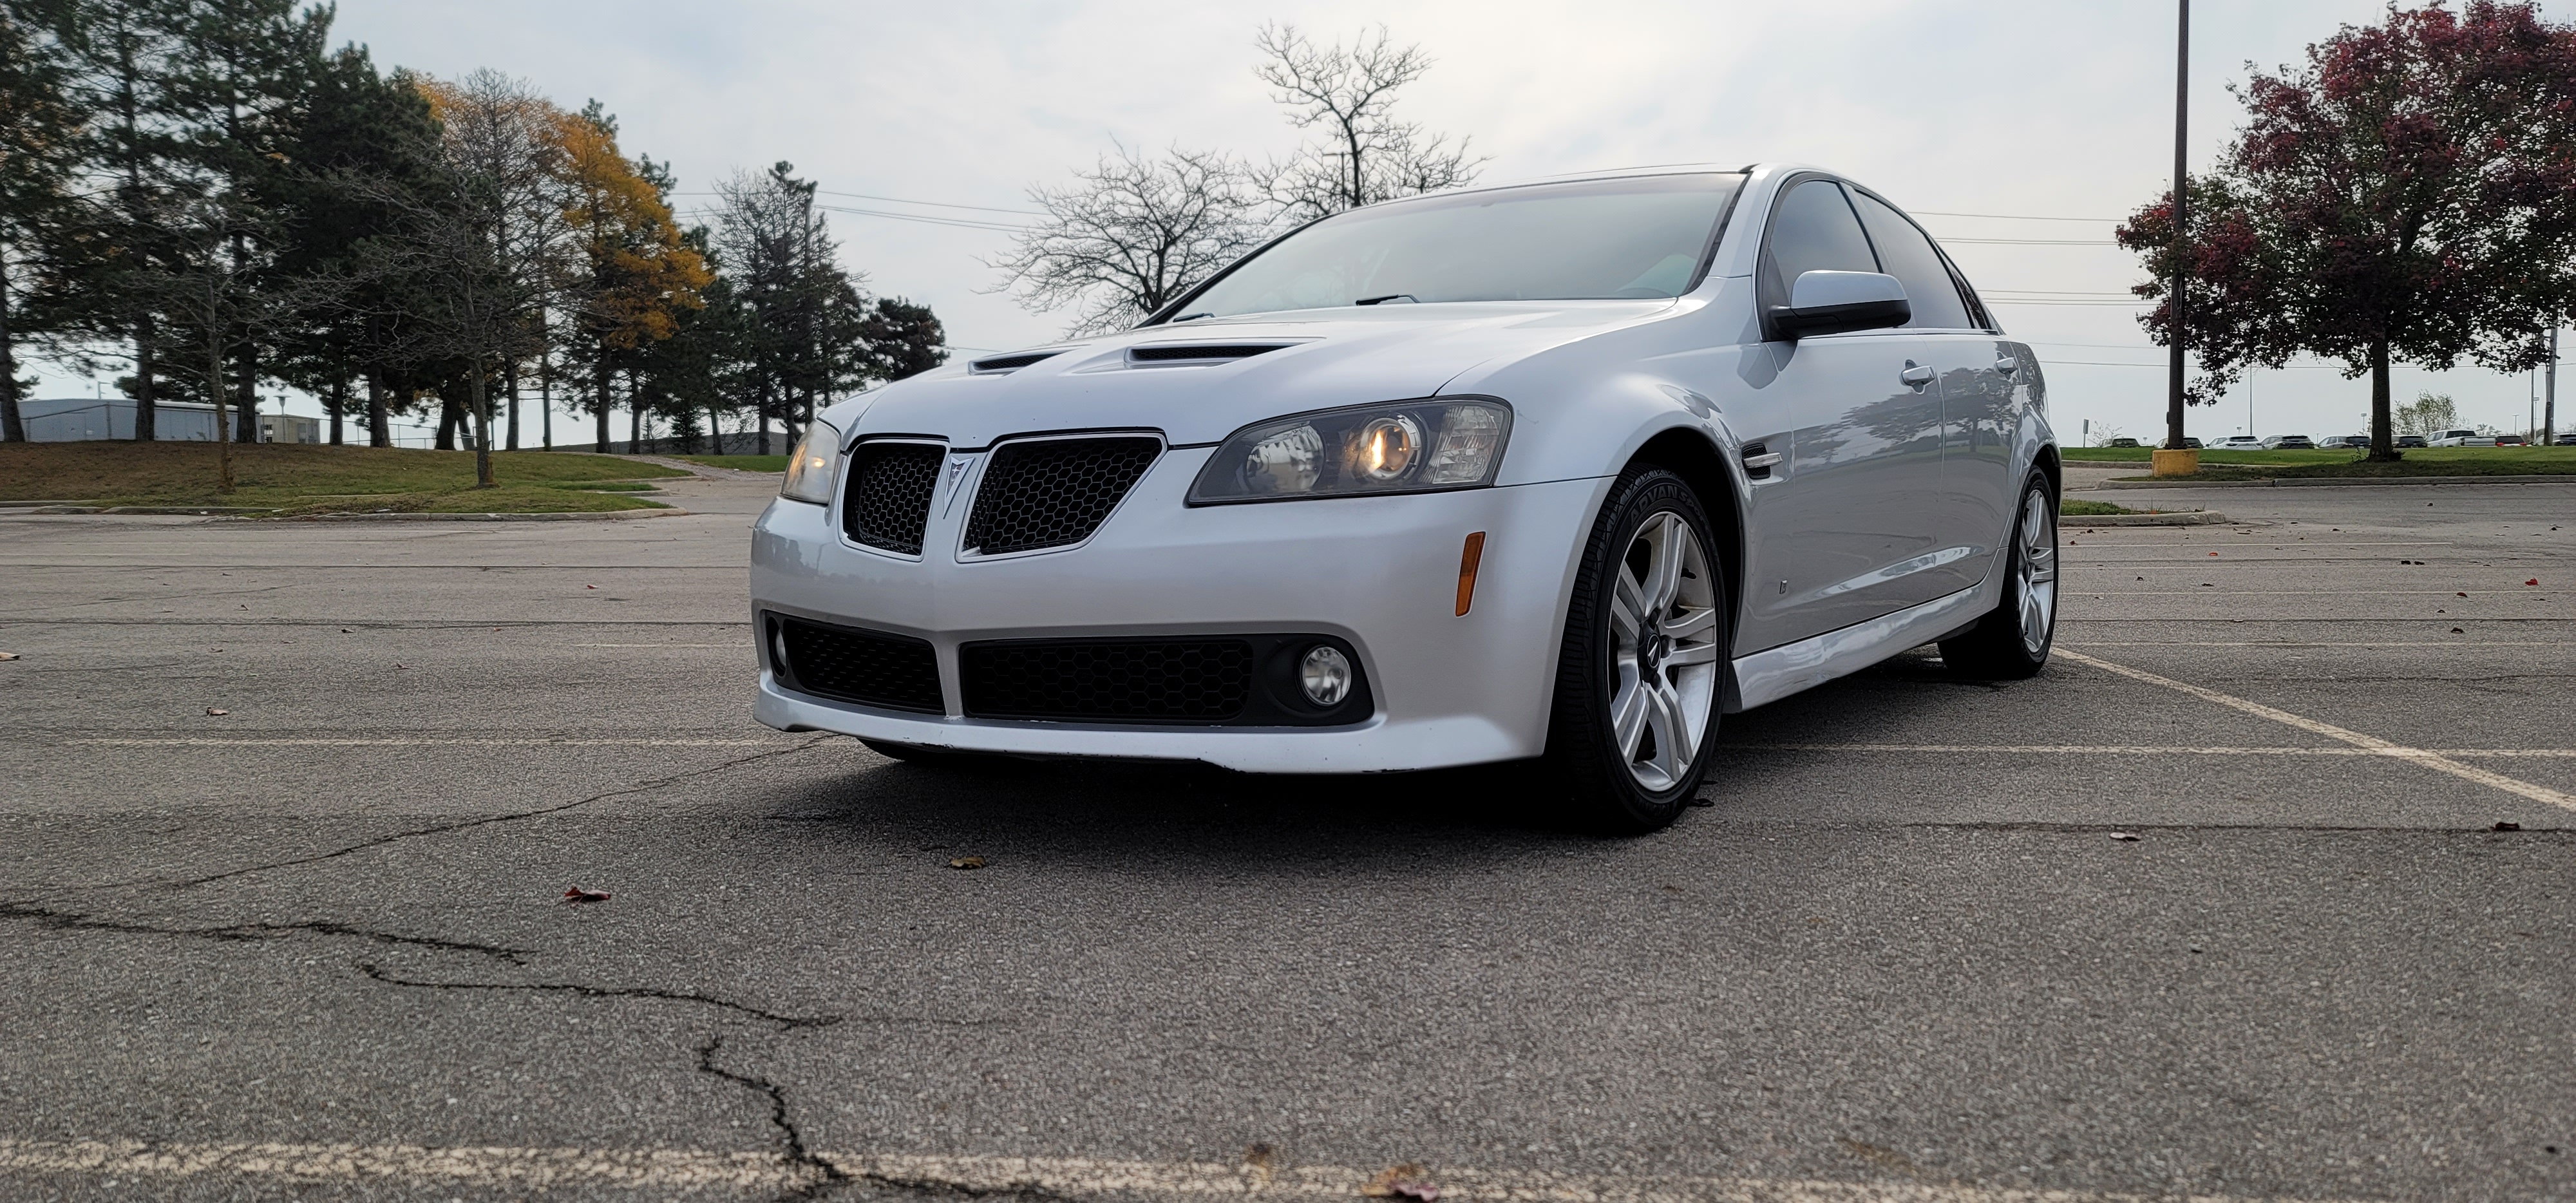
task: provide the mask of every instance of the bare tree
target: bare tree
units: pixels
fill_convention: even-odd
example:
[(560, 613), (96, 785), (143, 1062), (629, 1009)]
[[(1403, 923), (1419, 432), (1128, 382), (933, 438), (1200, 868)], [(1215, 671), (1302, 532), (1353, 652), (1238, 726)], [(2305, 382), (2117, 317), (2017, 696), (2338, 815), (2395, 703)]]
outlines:
[[(488, 266), (506, 277), (506, 290), (515, 297), (541, 298), (545, 289), (563, 273), (567, 254), (562, 201), (556, 187), (565, 153), (554, 131), (563, 114), (528, 82), (487, 68), (476, 70), (453, 84), (422, 77), (411, 80), (429, 99), (442, 128), (442, 149), (449, 168), (464, 183), (460, 195), (489, 244)], [(519, 364), (537, 352), (541, 338), (508, 338), (508, 354), (496, 364), (507, 402), (507, 447), (518, 448)], [(541, 325), (545, 313), (540, 305), (518, 315), (518, 320)], [(477, 415), (485, 423), (481, 440), (490, 440), (488, 415)], [(489, 469), (486, 446), (478, 468)]]
[(278, 240), (282, 231), (274, 214), (230, 190), (187, 197), (162, 208), (164, 246), (174, 253), (159, 271), (137, 274), (131, 285), (178, 327), (174, 345), (193, 346), (208, 398), (214, 403), (220, 493), (230, 494), (235, 487), (231, 445), (237, 438), (229, 413), (225, 377), (227, 359), (241, 350), (263, 344), (337, 302), (348, 291), (349, 279), (323, 274), (289, 275), (233, 255), (233, 248)]
[(1469, 138), (1450, 139), (1392, 115), (1397, 91), (1424, 76), (1434, 62), (1416, 44), (1396, 48), (1384, 26), (1345, 45), (1320, 47), (1290, 24), (1265, 24), (1254, 43), (1268, 59), (1256, 69), (1296, 128), (1320, 130), (1321, 138), (1258, 171), (1258, 183), (1284, 219), (1302, 222), (1375, 202), (1470, 184), (1487, 158), (1469, 156)]
[(1100, 333), (1130, 327), (1259, 243), (1265, 228), (1255, 217), (1262, 202), (1249, 170), (1221, 153), (1172, 149), (1162, 158), (1149, 160), (1123, 147), (1065, 188), (1033, 188), (1029, 194), (1048, 217), (1016, 238), (1011, 251), (986, 265), (1007, 273), (1008, 279), (993, 291), (1011, 291), (1022, 306), (1037, 313), (1072, 307), (1077, 315), (1068, 335)]

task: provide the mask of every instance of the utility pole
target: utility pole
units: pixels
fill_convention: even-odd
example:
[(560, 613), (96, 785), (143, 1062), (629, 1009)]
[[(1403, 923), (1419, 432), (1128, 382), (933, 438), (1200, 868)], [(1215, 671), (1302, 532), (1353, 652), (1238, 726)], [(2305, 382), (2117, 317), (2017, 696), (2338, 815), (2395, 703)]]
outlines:
[(2549, 336), (2549, 354), (2546, 366), (2545, 398), (2542, 411), (2541, 444), (2546, 445), (2555, 445), (2555, 388), (2558, 359), (2558, 320), (2553, 315), (2553, 323)]
[(2189, 475), (2198, 472), (2198, 457), (2187, 452), (2185, 440), (2187, 321), (2188, 238), (2187, 151), (2189, 0), (2177, 0), (2176, 90), (2174, 136), (2172, 277), (2169, 292), (2170, 325), (2167, 433), (2155, 465), (2155, 475)]

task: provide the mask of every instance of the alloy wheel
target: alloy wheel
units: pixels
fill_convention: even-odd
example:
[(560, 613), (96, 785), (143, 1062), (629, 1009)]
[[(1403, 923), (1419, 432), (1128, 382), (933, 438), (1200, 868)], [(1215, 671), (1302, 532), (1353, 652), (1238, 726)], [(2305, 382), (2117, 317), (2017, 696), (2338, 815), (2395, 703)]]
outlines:
[(2057, 599), (2057, 528), (2050, 495), (2036, 488), (2025, 493), (2020, 533), (2022, 541), (2018, 572), (2014, 583), (2021, 638), (2025, 652), (2035, 658), (2043, 654), (2050, 642)]
[(1615, 652), (1610, 717), (1619, 753), (1634, 781), (1649, 793), (1671, 790), (1690, 772), (1716, 700), (1719, 636), (1714, 579), (1701, 538), (1679, 514), (1661, 510), (1647, 517), (1631, 536), (1616, 570), (1609, 610), (1609, 631)]

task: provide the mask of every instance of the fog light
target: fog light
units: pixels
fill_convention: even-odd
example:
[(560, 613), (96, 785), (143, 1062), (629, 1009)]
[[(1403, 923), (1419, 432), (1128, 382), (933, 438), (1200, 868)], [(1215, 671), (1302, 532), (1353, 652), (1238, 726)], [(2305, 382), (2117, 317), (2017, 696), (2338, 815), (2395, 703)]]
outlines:
[(1300, 665), (1300, 682), (1304, 694), (1312, 704), (1326, 707), (1337, 705), (1349, 695), (1353, 676), (1351, 664), (1342, 651), (1327, 645), (1318, 645), (1305, 652)]

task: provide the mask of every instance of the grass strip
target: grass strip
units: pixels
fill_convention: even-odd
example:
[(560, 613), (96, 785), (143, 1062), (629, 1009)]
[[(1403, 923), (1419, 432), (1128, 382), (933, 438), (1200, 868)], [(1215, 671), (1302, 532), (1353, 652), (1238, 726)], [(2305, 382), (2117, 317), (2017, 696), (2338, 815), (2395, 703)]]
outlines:
[(644, 479), (687, 476), (681, 469), (589, 454), (523, 451), (493, 453), (497, 489), (476, 489), (472, 452), (291, 444), (241, 444), (234, 447), (236, 491), (217, 491), (217, 448), (205, 442), (87, 442), (0, 444), (0, 500), (72, 498), (99, 505), (209, 505), (274, 508), (290, 514), (349, 512), (529, 513), (594, 512), (667, 507), (641, 498), (612, 495), (651, 486)]

